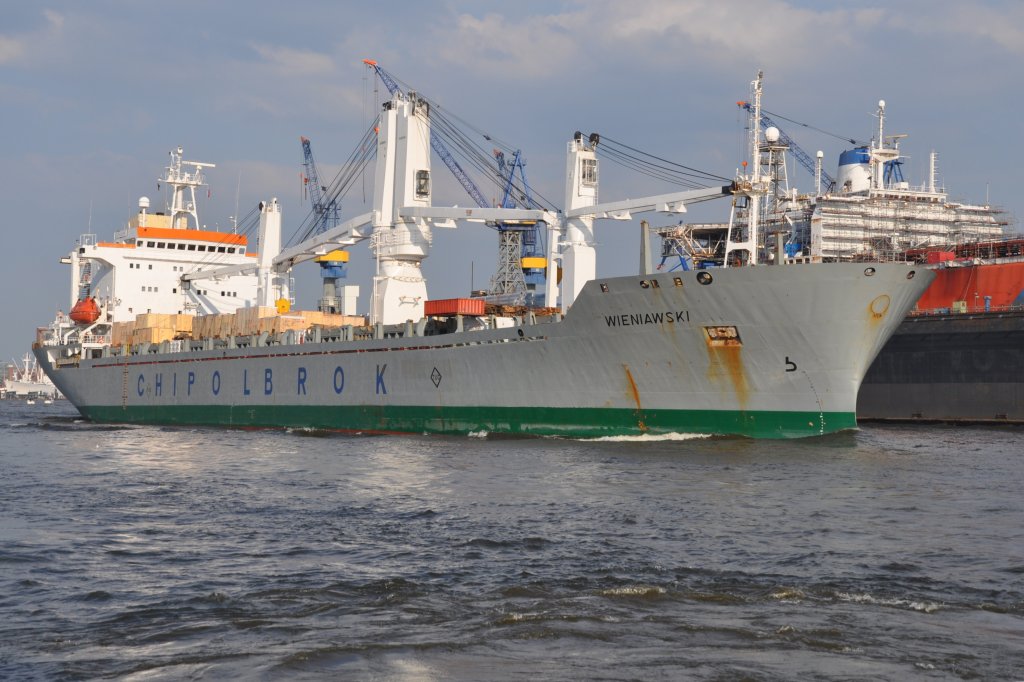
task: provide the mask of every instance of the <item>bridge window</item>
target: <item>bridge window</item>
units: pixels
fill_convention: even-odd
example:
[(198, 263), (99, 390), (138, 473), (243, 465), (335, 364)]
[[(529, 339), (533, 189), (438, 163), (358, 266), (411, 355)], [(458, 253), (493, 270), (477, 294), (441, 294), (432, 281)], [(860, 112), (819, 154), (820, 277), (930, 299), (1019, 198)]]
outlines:
[(424, 198), (429, 197), (430, 191), (430, 183), (429, 170), (417, 170), (415, 178), (415, 190), (417, 198)]
[(581, 159), (581, 181), (583, 185), (589, 186), (593, 186), (597, 184), (597, 159)]

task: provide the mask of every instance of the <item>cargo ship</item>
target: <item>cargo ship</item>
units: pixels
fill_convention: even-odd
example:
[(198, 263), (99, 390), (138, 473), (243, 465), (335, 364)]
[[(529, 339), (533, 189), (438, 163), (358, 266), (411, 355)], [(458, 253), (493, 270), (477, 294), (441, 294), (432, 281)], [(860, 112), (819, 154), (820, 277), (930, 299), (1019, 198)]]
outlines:
[(954, 245), (941, 249), (918, 249), (907, 256), (932, 265), (936, 278), (870, 368), (858, 398), (858, 417), (865, 420), (926, 421), (992, 423), (1024, 423), (1024, 238), (1011, 238)]
[[(730, 236), (741, 231), (747, 214), (758, 210), (762, 219), (762, 249), (780, 251), (780, 257), (815, 262), (910, 262), (933, 270), (937, 276), (870, 368), (859, 393), (857, 413), (861, 420), (981, 421), (1024, 422), (1024, 346), (1024, 239), (1007, 234), (1010, 220), (995, 206), (952, 201), (938, 179), (936, 153), (930, 153), (928, 180), (914, 187), (903, 177), (900, 143), (907, 136), (885, 134), (886, 102), (878, 102), (877, 125), (873, 139), (841, 153), (835, 178), (823, 169), (823, 153), (807, 154), (752, 102), (760, 102), (761, 75), (752, 85), (751, 100), (737, 103), (749, 111), (749, 130), (763, 130), (763, 140), (751, 151), (751, 163), (759, 163), (771, 188), (761, 206), (737, 206), (730, 223), (679, 224), (655, 229), (662, 239), (662, 268), (667, 271), (723, 265), (730, 252)], [(794, 157), (814, 176), (815, 191), (802, 193), (790, 186), (787, 166)]]
[(5, 372), (0, 383), (0, 398), (9, 399), (53, 399), (61, 397), (56, 388), (38, 365), (36, 360), (31, 354), (26, 354), (20, 364), (15, 361), (5, 367)]
[[(565, 202), (563, 209), (434, 207), (431, 200), (431, 105), (414, 93), (392, 92), (374, 125), (377, 148), (372, 210), (287, 248), (281, 248), (281, 206), (275, 198), (260, 203), (258, 249), (254, 254), (245, 235), (201, 230), (194, 195), (209, 165), (183, 160), (180, 147), (163, 177), (172, 197), (158, 227), (143, 200), (137, 217), (109, 243), (84, 238), (64, 261), (71, 265), (72, 312), (40, 331), (34, 349), (40, 365), (85, 418), (105, 422), (325, 429), (347, 432), (479, 434), (584, 437), (693, 433), (778, 438), (818, 435), (856, 427), (856, 397), (864, 372), (934, 276), (926, 268), (906, 263), (812, 263), (794, 259), (769, 260), (757, 245), (759, 225), (749, 220), (735, 267), (660, 274), (642, 266), (635, 276), (599, 277), (596, 272), (594, 222), (649, 211), (684, 213), (688, 202), (720, 197), (756, 204), (768, 188), (756, 170), (726, 185), (607, 203), (598, 202), (598, 136), (573, 135), (567, 147)], [(464, 222), (537, 223), (546, 231), (545, 308), (495, 306), (468, 298), (430, 300), (421, 265), (432, 249), (431, 229)], [(356, 315), (354, 299), (338, 314), (296, 312), (291, 307), (291, 268), (304, 261), (341, 261), (346, 248), (367, 238), (377, 267), (367, 315)]]

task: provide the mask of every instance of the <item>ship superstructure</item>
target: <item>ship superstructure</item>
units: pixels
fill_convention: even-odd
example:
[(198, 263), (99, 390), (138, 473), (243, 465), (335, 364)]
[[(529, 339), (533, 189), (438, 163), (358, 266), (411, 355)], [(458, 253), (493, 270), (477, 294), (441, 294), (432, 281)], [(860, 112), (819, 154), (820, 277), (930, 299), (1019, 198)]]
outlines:
[(133, 321), (137, 315), (145, 313), (209, 314), (254, 305), (256, 297), (255, 281), (250, 276), (226, 276), (201, 287), (183, 286), (182, 275), (221, 266), (254, 263), (257, 253), (248, 249), (247, 238), (241, 234), (204, 229), (199, 220), (196, 190), (205, 185), (204, 169), (213, 168), (214, 164), (184, 160), (182, 147), (170, 152), (171, 162), (159, 180), (171, 193), (166, 209), (151, 212), (149, 197), (140, 197), (138, 211), (111, 241), (98, 241), (95, 234), (83, 234), (76, 247), (61, 261), (72, 266), (70, 299), (72, 304), (87, 297), (93, 297), (105, 313), (104, 322)]
[(738, 103), (748, 111), (749, 160), (737, 181), (746, 191), (738, 194), (727, 223), (680, 224), (655, 229), (663, 240), (663, 264), (680, 256), (688, 267), (715, 264), (747, 262), (752, 252), (762, 259), (806, 259), (812, 262), (887, 261), (903, 259), (906, 252), (1003, 238), (1008, 223), (1007, 216), (995, 206), (951, 201), (938, 179), (937, 152), (930, 153), (928, 180), (914, 187), (903, 178), (900, 145), (906, 134), (888, 135), (885, 130), (886, 103), (879, 100), (876, 115), (878, 122), (871, 141), (841, 153), (835, 182), (823, 169), (823, 152), (816, 154), (814, 191), (801, 192), (789, 182), (790, 153), (806, 156), (783, 132), (771, 125), (762, 112), (763, 76), (760, 72), (751, 84), (750, 100)]
[(2, 396), (9, 399), (18, 398), (33, 399), (39, 397), (59, 397), (59, 393), (53, 383), (46, 375), (32, 354), (26, 354), (20, 363), (13, 361), (7, 368), (7, 372), (0, 384), (2, 388)]
[(840, 156), (836, 189), (832, 192), (811, 198), (807, 197), (783, 205), (787, 213), (810, 210), (809, 230), (797, 232), (804, 241), (809, 234), (809, 255), (825, 260), (890, 260), (909, 250), (990, 240), (1002, 237), (1008, 224), (1005, 215), (991, 206), (950, 201), (937, 179), (937, 152), (930, 153), (928, 181), (913, 188), (899, 170), (899, 141), (904, 135), (884, 136), (885, 102), (880, 100), (876, 114), (879, 121), (878, 136), (872, 145), (843, 152)]
[[(260, 249), (255, 261), (179, 270), (179, 289), (246, 276), (255, 288), (254, 307), (240, 307), (226, 326), (205, 324), (213, 315), (198, 317), (190, 332), (156, 342), (87, 343), (92, 317), (81, 312), (77, 331), (50, 335), (34, 348), (42, 366), (85, 417), (102, 421), (206, 424), (419, 433), (507, 433), (574, 436), (632, 435), (689, 432), (775, 437), (815, 435), (854, 427), (856, 391), (871, 360), (932, 278), (926, 269), (906, 264), (811, 264), (761, 258), (757, 226), (750, 231), (748, 267), (659, 275), (643, 265), (637, 275), (602, 278), (596, 273), (595, 222), (646, 212), (685, 213), (687, 202), (734, 196), (747, 201), (761, 190), (757, 181), (602, 203), (598, 199), (600, 137), (576, 133), (567, 145), (564, 211), (533, 208), (472, 208), (433, 206), (431, 192), (430, 105), (413, 93), (394, 92), (379, 118), (373, 209), (287, 248), (280, 248), (281, 205), (274, 199), (260, 205)], [(546, 247), (545, 309), (489, 310), (473, 298), (430, 301), (421, 265), (433, 247), (432, 230), (468, 222), (517, 222), (541, 223)], [(276, 301), (285, 313), (292, 267), (368, 239), (376, 266), (367, 322), (317, 323), (240, 330), (238, 321)]]

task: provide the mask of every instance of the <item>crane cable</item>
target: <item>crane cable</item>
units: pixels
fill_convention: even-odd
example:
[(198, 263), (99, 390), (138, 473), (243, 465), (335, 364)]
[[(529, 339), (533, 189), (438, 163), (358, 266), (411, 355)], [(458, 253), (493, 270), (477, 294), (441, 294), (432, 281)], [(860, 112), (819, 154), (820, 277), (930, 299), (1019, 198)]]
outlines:
[(794, 124), (806, 128), (810, 129), (831, 137), (859, 146), (864, 146), (868, 143), (851, 138), (842, 136), (825, 130), (807, 123), (801, 122), (777, 113), (762, 109), (763, 113), (768, 115)]
[[(416, 92), (417, 98), (429, 104), (432, 134), (437, 134), (446, 144), (453, 157), (471, 167), (486, 178), (488, 184), (493, 184), (497, 194), (503, 193), (507, 179), (501, 175), (495, 164), (493, 155), (489, 154), (462, 129), (469, 129), (493, 147), (510, 156), (516, 152), (511, 145), (452, 113), (433, 100), (416, 91), (405, 82), (378, 66), (386, 75), (403, 88), (406, 93)], [(552, 210), (555, 204), (538, 192), (531, 186), (525, 185), (520, 178), (513, 178), (511, 182), (516, 196), (523, 197), (528, 196), (535, 197), (530, 208), (541, 208)]]
[[(347, 195), (354, 185), (371, 159), (376, 156), (376, 146), (375, 141), (379, 119), (377, 117), (366, 131), (328, 186), (324, 188), (324, 205), (328, 206), (332, 203), (340, 203), (340, 199)], [(286, 247), (307, 240), (315, 234), (320, 221), (320, 217), (311, 206), (309, 212), (288, 241)]]
[[(635, 148), (602, 135), (600, 139), (600, 145), (621, 159), (629, 159), (638, 164), (682, 177), (690, 177), (707, 182), (732, 182), (729, 178), (674, 162)], [(648, 161), (643, 156), (669, 165), (665, 166)], [(623, 149), (633, 152), (641, 156), (626, 153)]]

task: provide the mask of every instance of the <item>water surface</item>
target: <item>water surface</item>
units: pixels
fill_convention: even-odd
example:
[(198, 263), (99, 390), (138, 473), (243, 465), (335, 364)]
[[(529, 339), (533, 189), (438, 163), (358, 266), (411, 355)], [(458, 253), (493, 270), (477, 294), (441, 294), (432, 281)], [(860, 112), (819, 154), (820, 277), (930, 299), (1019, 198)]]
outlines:
[(0, 677), (7, 679), (321, 679), (440, 680), (513, 679), (671, 680), (686, 679), (1020, 679), (1024, 674), (1024, 430), (994, 427), (866, 426), (857, 432), (789, 442), (717, 438), (597, 441), (336, 435), (319, 433), (95, 425), (81, 421), (64, 401), (45, 406), (5, 401), (0, 405)]

